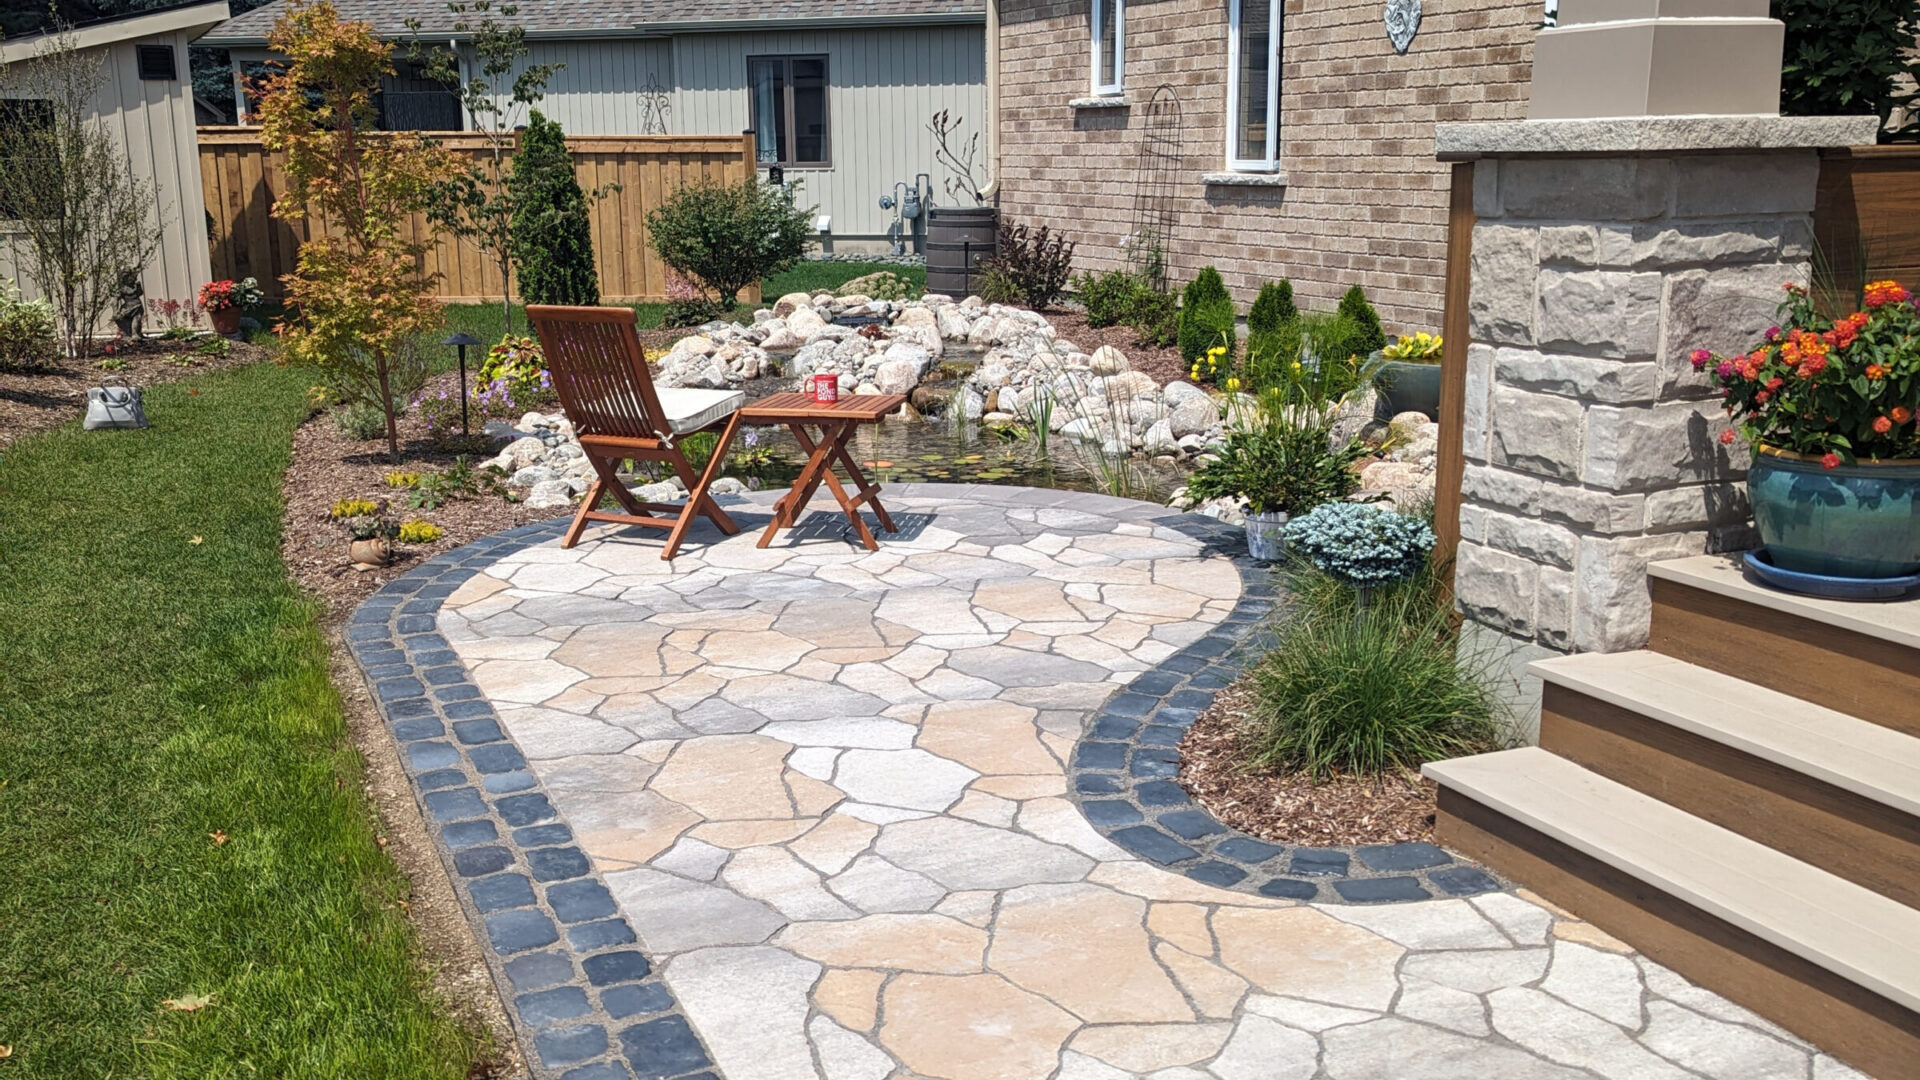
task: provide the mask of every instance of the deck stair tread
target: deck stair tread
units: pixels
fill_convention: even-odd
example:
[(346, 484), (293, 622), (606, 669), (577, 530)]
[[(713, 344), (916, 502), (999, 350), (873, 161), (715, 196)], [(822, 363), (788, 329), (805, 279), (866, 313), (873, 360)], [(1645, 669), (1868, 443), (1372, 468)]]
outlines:
[(1428, 764), (1422, 771), (1443, 786), (1907, 1008), (1920, 1011), (1920, 912), (1833, 874), (1671, 806), (1534, 746)]
[(1843, 601), (1783, 592), (1751, 581), (1733, 557), (1722, 555), (1703, 555), (1651, 563), (1647, 570), (1654, 579), (1672, 582), (1764, 608), (1920, 650), (1920, 595), (1884, 602)]
[(1920, 738), (1661, 654), (1645, 651), (1576, 654), (1533, 663), (1528, 670), (1548, 683), (1592, 697), (1806, 775), (1908, 814), (1920, 816)]

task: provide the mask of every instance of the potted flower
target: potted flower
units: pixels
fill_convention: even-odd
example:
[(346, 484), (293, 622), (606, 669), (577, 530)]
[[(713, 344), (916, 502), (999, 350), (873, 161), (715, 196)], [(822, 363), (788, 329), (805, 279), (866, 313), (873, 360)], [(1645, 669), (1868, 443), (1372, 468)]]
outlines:
[(1376, 415), (1388, 419), (1403, 412), (1422, 412), (1432, 419), (1438, 420), (1443, 342), (1440, 336), (1422, 332), (1411, 335), (1403, 335), (1382, 350), (1384, 362), (1376, 373), (1374, 381), (1380, 404)]
[(200, 305), (204, 309), (215, 332), (222, 335), (231, 335), (238, 332), (242, 312), (241, 301), (236, 283), (229, 279), (208, 282), (200, 288), (198, 296)]
[[(1737, 431), (1755, 450), (1747, 486), (1765, 552), (1748, 557), (1756, 571), (1790, 587), (1840, 596), (1904, 591), (1897, 579), (1920, 575), (1920, 433), (1916, 433), (1916, 413), (1920, 411), (1920, 315), (1911, 292), (1890, 280), (1867, 285), (1862, 309), (1838, 320), (1819, 314), (1805, 287), (1789, 284), (1781, 311), (1784, 325), (1768, 330), (1765, 340), (1746, 354), (1721, 358), (1701, 349), (1690, 357), (1696, 370), (1711, 371)], [(1724, 444), (1736, 440), (1735, 429), (1721, 433)]]
[(1277, 562), (1285, 552), (1280, 533), (1290, 517), (1353, 493), (1359, 481), (1351, 466), (1368, 452), (1356, 438), (1336, 446), (1332, 436), (1332, 416), (1306, 409), (1292, 414), (1302, 422), (1292, 423), (1269, 412), (1246, 423), (1231, 427), (1217, 459), (1202, 466), (1189, 477), (1187, 495), (1197, 502), (1223, 497), (1240, 498), (1246, 502), (1246, 534), (1250, 552), (1258, 560)]

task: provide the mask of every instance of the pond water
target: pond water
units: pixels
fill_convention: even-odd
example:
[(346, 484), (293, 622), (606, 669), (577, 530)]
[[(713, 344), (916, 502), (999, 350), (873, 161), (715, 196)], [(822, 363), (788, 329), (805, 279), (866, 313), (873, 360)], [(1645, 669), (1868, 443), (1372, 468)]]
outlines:
[[(947, 416), (918, 419), (893, 418), (859, 428), (848, 448), (867, 474), (879, 482), (938, 482), (987, 483), (1103, 492), (1163, 503), (1185, 481), (1185, 469), (1135, 456), (1118, 461), (1104, 459), (1097, 448), (1054, 434), (1045, 444), (1028, 432), (998, 432)], [(767, 488), (790, 485), (805, 461), (805, 454), (785, 429), (748, 429), (735, 441), (734, 456), (737, 463), (756, 450), (770, 452), (771, 461), (753, 468), (730, 465), (728, 475), (751, 476)]]

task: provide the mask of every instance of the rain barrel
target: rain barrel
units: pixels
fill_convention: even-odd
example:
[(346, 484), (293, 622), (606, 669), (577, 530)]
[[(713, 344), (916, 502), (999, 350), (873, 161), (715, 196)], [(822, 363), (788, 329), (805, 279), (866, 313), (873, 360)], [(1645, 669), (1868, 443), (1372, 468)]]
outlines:
[(979, 263), (997, 252), (998, 207), (930, 207), (927, 212), (926, 267), (926, 291), (962, 299), (974, 292)]

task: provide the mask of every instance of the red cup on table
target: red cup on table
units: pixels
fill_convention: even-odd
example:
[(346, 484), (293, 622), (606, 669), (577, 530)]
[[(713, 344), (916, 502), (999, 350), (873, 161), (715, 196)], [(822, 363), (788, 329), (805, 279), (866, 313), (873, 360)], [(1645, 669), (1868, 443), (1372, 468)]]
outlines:
[(810, 377), (814, 400), (818, 403), (828, 404), (837, 402), (839, 396), (838, 391), (838, 373), (819, 373)]

